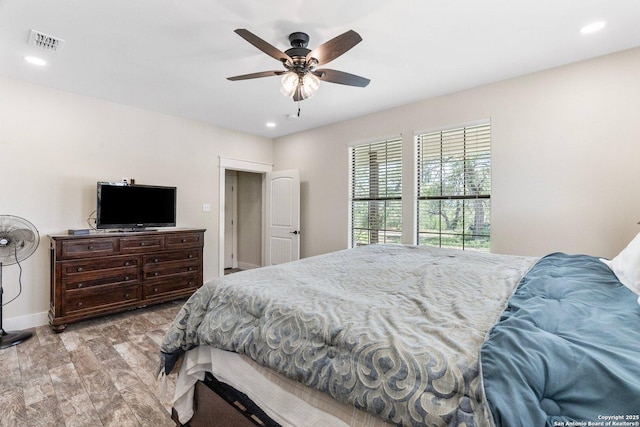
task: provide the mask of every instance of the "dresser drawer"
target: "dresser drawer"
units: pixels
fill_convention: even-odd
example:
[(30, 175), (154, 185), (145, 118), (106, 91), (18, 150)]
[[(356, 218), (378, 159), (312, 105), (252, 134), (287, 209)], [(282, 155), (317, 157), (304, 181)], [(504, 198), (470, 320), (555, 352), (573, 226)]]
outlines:
[(203, 233), (181, 233), (178, 235), (166, 235), (166, 249), (178, 249), (199, 247), (203, 247), (204, 244), (203, 239)]
[(99, 239), (87, 239), (64, 241), (60, 242), (60, 259), (68, 259), (92, 257), (102, 257), (117, 254), (117, 238), (101, 238)]
[(63, 288), (67, 291), (87, 288), (104, 285), (117, 284), (127, 285), (128, 284), (139, 284), (140, 280), (140, 270), (136, 268), (123, 268), (123, 269), (100, 271), (95, 271), (86, 273), (69, 275), (62, 278)]
[(164, 236), (158, 235), (152, 235), (150, 236), (126, 237), (120, 238), (120, 251), (123, 253), (138, 253), (164, 249)]
[(195, 260), (191, 261), (185, 262), (184, 261), (172, 263), (157, 264), (145, 266), (143, 274), (144, 279), (150, 279), (183, 274), (196, 273), (200, 272), (201, 266), (199, 260)]
[(201, 284), (201, 278), (200, 274), (191, 274), (173, 278), (165, 278), (154, 280), (150, 280), (146, 281), (143, 287), (143, 299), (159, 297), (165, 294), (178, 293), (185, 294), (189, 294), (197, 289)]
[(100, 260), (95, 259), (72, 261), (60, 263), (59, 266), (63, 276), (74, 275), (96, 271), (115, 269), (132, 268), (136, 268), (140, 266), (140, 256), (117, 256), (119, 257), (114, 257), (99, 259)]
[(200, 260), (202, 250), (197, 250), (192, 250), (172, 252), (166, 252), (143, 256), (143, 265), (147, 268), (156, 264), (161, 264), (169, 262), (173, 262), (196, 261)]
[(97, 288), (72, 290), (66, 293), (65, 304), (65, 313), (66, 315), (85, 310), (89, 311), (101, 307), (112, 305), (120, 305), (128, 303), (134, 303), (141, 299), (141, 286), (137, 285), (122, 285), (104, 286)]

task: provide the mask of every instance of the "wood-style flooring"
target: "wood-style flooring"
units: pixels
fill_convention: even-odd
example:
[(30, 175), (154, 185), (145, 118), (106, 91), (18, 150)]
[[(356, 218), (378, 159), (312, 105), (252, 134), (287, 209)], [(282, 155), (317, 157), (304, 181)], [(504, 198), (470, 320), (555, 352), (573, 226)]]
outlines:
[(47, 325), (35, 329), (34, 337), (20, 344), (0, 351), (0, 426), (32, 427), (43, 426), (50, 427), (141, 426), (158, 427), (175, 425), (170, 417), (170, 403), (175, 387), (175, 372), (168, 376), (167, 393), (161, 395), (156, 375), (159, 362), (159, 346), (166, 330), (184, 302), (176, 301), (69, 325), (62, 334), (54, 334)]

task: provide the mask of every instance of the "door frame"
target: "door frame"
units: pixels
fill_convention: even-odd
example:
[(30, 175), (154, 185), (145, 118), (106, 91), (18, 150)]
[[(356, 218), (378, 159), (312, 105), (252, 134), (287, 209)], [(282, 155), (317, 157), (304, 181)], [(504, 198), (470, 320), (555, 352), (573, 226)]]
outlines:
[[(232, 170), (262, 174), (263, 184), (264, 187), (264, 175), (268, 172), (272, 172), (273, 168), (272, 164), (250, 161), (219, 156), (219, 208), (218, 233), (219, 237), (218, 248), (218, 277), (224, 276), (225, 252), (225, 241), (224, 237), (225, 229), (225, 192), (226, 170)], [(261, 236), (263, 250), (261, 255), (264, 257), (264, 236)], [(262, 203), (264, 206), (264, 188), (263, 189), (263, 199)], [(264, 223), (262, 228), (264, 231)]]
[[(221, 219), (225, 220), (224, 231), (224, 245), (225, 249), (224, 254), (224, 271), (228, 268), (237, 268), (237, 243), (238, 235), (237, 222), (238, 195), (237, 188), (238, 178), (237, 174), (225, 174), (225, 217)], [(231, 261), (227, 259), (229, 243), (231, 246)], [(226, 205), (230, 204), (231, 218), (227, 217), (228, 210)], [(233, 189), (231, 193), (226, 193), (230, 185)], [(231, 242), (227, 241), (231, 235)], [(229, 225), (229, 220), (231, 220), (231, 225)]]

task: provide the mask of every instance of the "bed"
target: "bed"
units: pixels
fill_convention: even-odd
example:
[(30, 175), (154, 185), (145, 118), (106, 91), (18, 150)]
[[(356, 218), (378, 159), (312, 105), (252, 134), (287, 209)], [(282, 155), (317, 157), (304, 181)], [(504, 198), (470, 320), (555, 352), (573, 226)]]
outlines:
[[(187, 301), (166, 334), (161, 349), (161, 370), (164, 375), (179, 367), (173, 416), (178, 425), (239, 425), (248, 420), (256, 425), (407, 426), (473, 426), (600, 425), (618, 421), (640, 426), (640, 307), (633, 292), (619, 280), (611, 266), (597, 258), (584, 255), (551, 254), (541, 259), (406, 245), (371, 245), (303, 259), (295, 262), (238, 273), (206, 283)], [(234, 418), (235, 407), (245, 414)]]

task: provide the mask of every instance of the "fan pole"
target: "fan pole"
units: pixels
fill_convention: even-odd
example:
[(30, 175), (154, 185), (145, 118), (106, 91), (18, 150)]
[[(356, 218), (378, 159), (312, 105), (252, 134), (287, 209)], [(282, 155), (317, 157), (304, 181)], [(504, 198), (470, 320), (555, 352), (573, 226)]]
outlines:
[(0, 261), (0, 349), (7, 348), (11, 346), (16, 345), (32, 337), (32, 332), (28, 331), (16, 331), (6, 332), (3, 328), (3, 297), (2, 274), (2, 264)]

